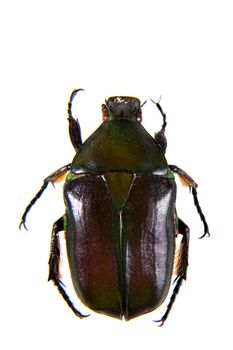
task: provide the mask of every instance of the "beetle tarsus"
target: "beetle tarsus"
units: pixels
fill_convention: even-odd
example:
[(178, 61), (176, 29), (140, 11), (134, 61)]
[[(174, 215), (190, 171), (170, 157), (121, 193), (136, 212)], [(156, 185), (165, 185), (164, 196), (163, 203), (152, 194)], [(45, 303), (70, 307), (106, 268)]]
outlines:
[(57, 179), (64, 174), (70, 170), (71, 166), (70, 162), (69, 164), (66, 165), (58, 169), (43, 180), (43, 184), (41, 187), (41, 188), (30, 202), (26, 208), (21, 219), (19, 226), (20, 230), (21, 229), (23, 225), (25, 229), (28, 230), (26, 226), (26, 222), (27, 216), (32, 207), (35, 203), (41, 196), (47, 187), (49, 183), (52, 183), (54, 186), (53, 182), (56, 182)]
[(64, 283), (60, 280), (60, 273), (59, 269), (60, 261), (60, 245), (58, 233), (61, 231), (64, 231), (64, 218), (62, 217), (59, 219), (53, 224), (51, 242), (50, 252), (49, 263), (49, 272), (48, 281), (52, 280), (54, 284), (68, 305), (76, 315), (80, 318), (86, 317), (90, 315), (84, 315), (79, 311), (77, 310), (72, 302), (69, 297), (64, 288), (65, 287)]
[(202, 221), (204, 226), (204, 234), (198, 238), (200, 239), (206, 236), (210, 236), (209, 228), (204, 215), (200, 206), (197, 195), (197, 191), (196, 188), (192, 188), (192, 193), (194, 201), (194, 203), (196, 207)]
[(63, 283), (59, 280), (55, 279), (56, 280), (53, 280), (54, 285), (58, 288), (58, 290), (68, 305), (72, 310), (75, 314), (77, 316), (81, 319), (85, 317), (91, 316), (89, 315), (85, 315), (81, 313), (81, 312), (77, 310), (71, 301), (69, 297), (63, 287)]
[(180, 245), (177, 257), (176, 266), (176, 272), (177, 276), (173, 282), (175, 286), (172, 293), (170, 300), (167, 307), (166, 311), (160, 320), (153, 321), (159, 323), (160, 321), (160, 327), (163, 325), (167, 318), (171, 310), (176, 298), (182, 284), (183, 280), (186, 280), (188, 263), (188, 259), (189, 239), (189, 233), (190, 231), (188, 226), (180, 219), (178, 219), (178, 233), (182, 235), (183, 236)]
[(160, 104), (161, 97), (160, 96), (159, 102), (155, 102), (154, 100), (150, 99), (157, 107), (159, 110), (163, 118), (163, 121), (162, 130), (166, 131), (165, 130), (167, 123), (166, 119), (166, 115), (163, 110)]
[(167, 146), (167, 140), (165, 134), (166, 125), (167, 125), (166, 119), (166, 115), (163, 110), (160, 104), (159, 101), (160, 103), (161, 96), (158, 103), (156, 102), (151, 99), (151, 100), (157, 107), (162, 115), (163, 119), (163, 123), (160, 131), (155, 133), (154, 136), (155, 140), (157, 141), (161, 148), (164, 154), (165, 154)]
[(26, 230), (28, 230), (26, 226), (26, 221), (27, 215), (31, 208), (40, 197), (48, 185), (49, 182), (44, 181), (44, 182), (41, 188), (37, 193), (33, 199), (30, 202), (26, 208), (22, 217), (21, 220), (19, 227), (21, 229), (23, 225)]
[(198, 185), (197, 184), (185, 171), (174, 165), (169, 165), (169, 168), (175, 173), (180, 176), (181, 180), (183, 180), (189, 187), (193, 196), (194, 201), (194, 205), (196, 206), (198, 214), (199, 214), (200, 218), (203, 223), (204, 227), (204, 233), (200, 238), (199, 236), (200, 239), (206, 236), (210, 236), (209, 229), (206, 219), (204, 215), (200, 206), (197, 194), (197, 189)]
[(183, 280), (185, 279), (184, 276), (180, 275), (177, 280), (175, 287), (173, 290), (173, 292), (166, 311), (160, 320), (156, 320), (153, 322), (160, 323), (159, 327), (160, 326), (161, 327), (167, 319), (172, 307), (178, 293), (182, 284)]

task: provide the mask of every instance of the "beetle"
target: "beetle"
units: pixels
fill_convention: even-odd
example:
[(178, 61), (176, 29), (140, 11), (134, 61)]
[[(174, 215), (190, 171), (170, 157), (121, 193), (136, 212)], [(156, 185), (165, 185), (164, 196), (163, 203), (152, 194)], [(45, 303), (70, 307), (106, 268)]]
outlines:
[(26, 229), (26, 218), (29, 211), (45, 190), (49, 183), (53, 183), (66, 176), (64, 188), (65, 214), (53, 224), (52, 231), (48, 279), (53, 282), (69, 306), (78, 317), (86, 317), (72, 303), (60, 278), (60, 252), (59, 231), (65, 231), (67, 253), (72, 280), (75, 291), (82, 302), (92, 310), (116, 318), (128, 320), (154, 310), (164, 302), (170, 288), (174, 266), (177, 235), (182, 236), (177, 257), (176, 276), (173, 290), (164, 315), (159, 321), (161, 326), (167, 318), (182, 283), (186, 278), (188, 262), (189, 228), (176, 213), (176, 185), (174, 173), (178, 175), (183, 183), (190, 188), (196, 208), (204, 225), (204, 233), (202, 237), (209, 235), (209, 228), (197, 198), (197, 184), (186, 172), (174, 165), (168, 165), (165, 156), (167, 144), (165, 133), (167, 123), (165, 114), (160, 104), (151, 100), (158, 108), (163, 118), (161, 130), (152, 137), (142, 125), (142, 106), (138, 98), (125, 96), (110, 97), (102, 106), (103, 122), (86, 141), (82, 143), (80, 124), (72, 115), (72, 103), (75, 96), (81, 89), (72, 91), (68, 105), (69, 132), (71, 141), (76, 153), (72, 162), (60, 168), (44, 179), (42, 187), (25, 209), (20, 225)]

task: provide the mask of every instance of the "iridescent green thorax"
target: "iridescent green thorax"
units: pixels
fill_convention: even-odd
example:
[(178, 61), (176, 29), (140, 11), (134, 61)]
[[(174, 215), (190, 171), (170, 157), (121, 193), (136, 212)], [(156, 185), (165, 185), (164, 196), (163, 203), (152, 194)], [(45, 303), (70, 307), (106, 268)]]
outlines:
[(144, 128), (141, 123), (125, 119), (110, 119), (101, 124), (99, 128), (80, 146), (72, 163), (72, 172), (77, 174), (84, 172), (99, 174), (111, 171), (124, 171), (139, 174), (144, 173), (166, 176), (168, 169), (168, 165), (159, 145), (155, 140)]

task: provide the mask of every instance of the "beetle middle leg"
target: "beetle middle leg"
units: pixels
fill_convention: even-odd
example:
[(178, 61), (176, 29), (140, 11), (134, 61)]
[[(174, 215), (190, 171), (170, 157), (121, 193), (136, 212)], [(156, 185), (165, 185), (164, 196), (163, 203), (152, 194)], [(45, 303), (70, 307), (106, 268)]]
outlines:
[(164, 314), (160, 320), (154, 322), (160, 322), (160, 326), (162, 326), (166, 320), (170, 312), (175, 300), (178, 293), (182, 284), (183, 280), (186, 280), (188, 263), (188, 259), (189, 239), (189, 233), (190, 231), (188, 226), (180, 219), (178, 219), (178, 233), (182, 235), (182, 239), (180, 245), (177, 257), (176, 266), (176, 274), (177, 276), (174, 281), (173, 284), (175, 284), (170, 300), (168, 304), (166, 312)]
[(26, 222), (26, 218), (28, 213), (37, 200), (39, 199), (44, 191), (47, 187), (49, 183), (53, 183), (58, 182), (63, 178), (70, 169), (71, 168), (71, 164), (70, 163), (58, 169), (43, 180), (43, 184), (41, 187), (41, 188), (30, 202), (26, 208), (22, 216), (19, 228), (23, 227), (22, 226), (22, 224), (27, 231)]
[(202, 238), (207, 235), (210, 236), (209, 229), (207, 222), (200, 206), (197, 194), (197, 189), (198, 185), (196, 183), (185, 171), (174, 165), (169, 165), (169, 168), (180, 177), (180, 179), (183, 185), (189, 187), (193, 196), (195, 206), (196, 206), (198, 213), (204, 226), (204, 234), (199, 238)]
[(87, 316), (89, 315), (84, 315), (79, 311), (76, 309), (66, 292), (64, 288), (64, 286), (61, 280), (60, 279), (60, 273), (59, 269), (60, 261), (60, 251), (59, 232), (64, 231), (64, 218), (62, 217), (56, 221), (53, 225), (52, 232), (51, 245), (49, 261), (49, 272), (48, 281), (52, 280), (54, 284), (58, 289), (64, 299), (68, 305), (76, 315), (80, 318), (82, 318)]

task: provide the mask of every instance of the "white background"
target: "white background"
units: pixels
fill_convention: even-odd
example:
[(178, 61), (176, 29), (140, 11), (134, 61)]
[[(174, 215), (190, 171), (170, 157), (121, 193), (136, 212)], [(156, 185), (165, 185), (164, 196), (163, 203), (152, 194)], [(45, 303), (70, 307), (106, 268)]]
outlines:
[[(231, 1), (180, 1), (155, 0), (133, 1), (93, 1), (7, 0), (0, 4), (1, 62), (0, 66), (1, 166), (1, 289), (0, 308), (2, 349), (127, 349), (210, 349), (214, 347), (232, 349), (232, 315), (233, 309), (232, 294), (232, 251), (233, 247), (232, 216), (232, 169), (233, 63), (232, 40), (233, 26)], [(18, 230), (19, 219), (25, 206), (40, 187), (43, 178), (59, 167), (71, 161), (74, 151), (69, 140), (67, 128), (67, 101), (71, 91), (80, 86), (87, 91), (78, 95), (74, 103), (74, 114), (79, 116), (85, 139), (101, 122), (100, 104), (112, 94), (138, 96), (142, 102), (150, 97), (156, 100), (162, 95), (161, 103), (167, 115), (168, 161), (185, 169), (199, 184), (199, 199), (207, 218), (212, 236), (201, 240), (196, 239), (202, 234), (202, 226), (187, 189), (178, 187), (178, 210), (180, 217), (191, 226), (191, 242), (188, 280), (181, 289), (167, 323), (161, 328), (151, 321), (161, 316), (161, 311), (126, 322), (95, 314), (84, 320), (76, 319), (51, 283), (47, 283), (47, 265), (51, 225), (64, 212), (61, 185), (54, 190), (51, 186), (28, 216), (29, 232)], [(160, 127), (162, 120), (155, 106), (148, 102), (143, 109), (145, 126), (151, 134)]]

